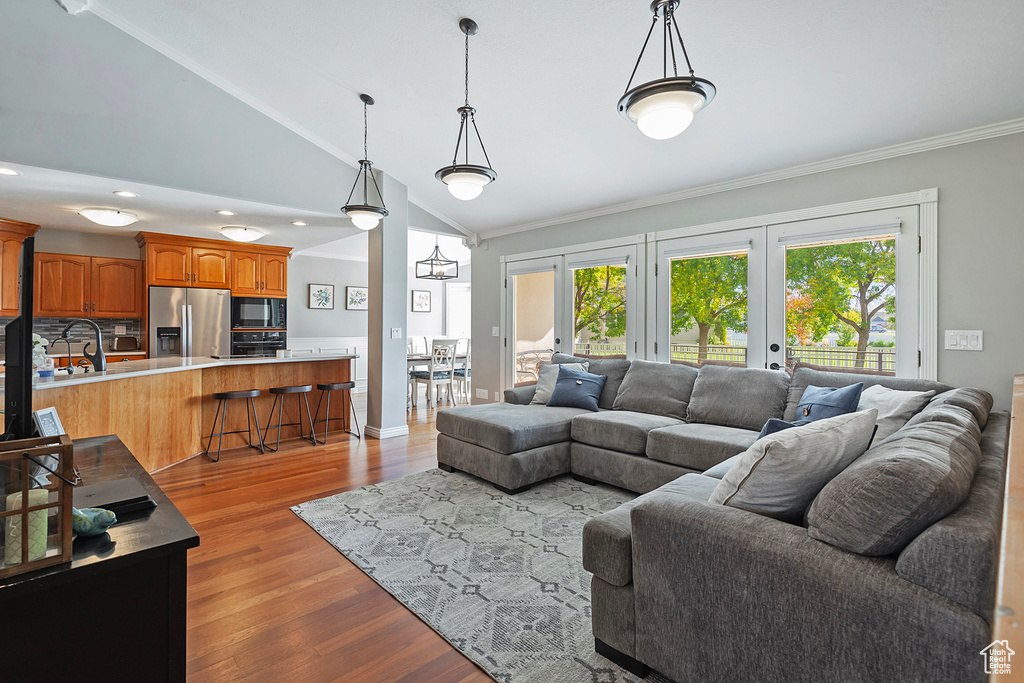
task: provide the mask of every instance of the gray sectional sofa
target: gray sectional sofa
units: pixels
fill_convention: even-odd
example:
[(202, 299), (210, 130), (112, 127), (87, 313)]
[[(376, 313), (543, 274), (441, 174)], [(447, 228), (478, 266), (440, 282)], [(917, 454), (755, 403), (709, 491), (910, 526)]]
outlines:
[[(548, 478), (569, 472), (582, 481), (597, 481), (644, 494), (588, 523), (583, 531), (584, 568), (592, 574), (593, 629), (599, 653), (642, 676), (650, 667), (678, 681), (739, 680), (778, 681), (983, 680), (980, 651), (990, 640), (1010, 416), (992, 411), (992, 397), (981, 390), (954, 388), (938, 382), (797, 368), (794, 373), (706, 365), (701, 368), (624, 360), (590, 360), (589, 372), (608, 375), (598, 412), (530, 404), (533, 386), (507, 390), (506, 403), (457, 407), (437, 414), (439, 466), (471, 473), (512, 494)], [(858, 382), (906, 391), (936, 391), (934, 398), (902, 428), (870, 449), (833, 481), (857, 489), (866, 481), (898, 478), (907, 500), (877, 500), (854, 514), (839, 502), (842, 488), (825, 486), (800, 526), (707, 501), (716, 486), (768, 418), (795, 419), (800, 398), (808, 385), (841, 387)], [(887, 527), (900, 505), (915, 505), (914, 458), (947, 463), (967, 496), (954, 501), (949, 514), (924, 528)], [(890, 532), (912, 540), (894, 552), (878, 534)], [(557, 353), (553, 363), (582, 361)], [(944, 481), (933, 497), (951, 496)]]

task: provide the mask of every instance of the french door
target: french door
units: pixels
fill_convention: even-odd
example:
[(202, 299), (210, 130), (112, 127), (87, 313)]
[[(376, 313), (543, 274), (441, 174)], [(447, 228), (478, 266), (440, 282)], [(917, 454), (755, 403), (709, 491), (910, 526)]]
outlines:
[(505, 283), (506, 336), (503, 341), (505, 359), (505, 386), (516, 386), (533, 383), (537, 380), (539, 363), (550, 361), (552, 354), (562, 349), (562, 330), (564, 326), (562, 318), (564, 266), (562, 256), (510, 262), (506, 264)]

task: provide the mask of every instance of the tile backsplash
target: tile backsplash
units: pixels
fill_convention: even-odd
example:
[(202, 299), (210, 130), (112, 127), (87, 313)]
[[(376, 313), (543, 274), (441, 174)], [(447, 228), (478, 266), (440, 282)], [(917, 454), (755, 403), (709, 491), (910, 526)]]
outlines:
[[(127, 336), (141, 337), (141, 319), (136, 319), (92, 319), (101, 329), (105, 346), (108, 350), (114, 338), (115, 325), (125, 325)], [(51, 342), (58, 337), (71, 318), (33, 318), (33, 331)], [(93, 336), (92, 328), (85, 325), (78, 325), (70, 331), (69, 337), (72, 342), (84, 343), (92, 340)], [(0, 318), (0, 340), (3, 335), (3, 326), (10, 322), (11, 318)]]

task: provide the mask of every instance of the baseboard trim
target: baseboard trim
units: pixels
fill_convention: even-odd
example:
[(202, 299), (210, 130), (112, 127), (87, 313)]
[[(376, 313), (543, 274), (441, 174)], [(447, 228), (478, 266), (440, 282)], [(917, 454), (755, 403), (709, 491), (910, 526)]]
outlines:
[(383, 439), (409, 435), (409, 430), (408, 425), (404, 425), (400, 426), (382, 429), (371, 425), (366, 425), (363, 433), (368, 437), (378, 439)]

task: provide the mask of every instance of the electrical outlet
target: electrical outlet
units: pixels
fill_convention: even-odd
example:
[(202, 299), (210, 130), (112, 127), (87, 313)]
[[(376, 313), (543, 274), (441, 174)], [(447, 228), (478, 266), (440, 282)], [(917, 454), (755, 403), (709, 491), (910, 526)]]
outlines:
[(125, 336), (127, 333), (127, 327), (124, 325), (114, 325), (114, 332), (115, 336)]
[(488, 396), (488, 390), (484, 389), (479, 389), (479, 388), (475, 390), (476, 398), (487, 400)]
[(402, 328), (391, 328), (390, 333), (391, 331), (391, 339), (402, 339)]
[(496, 327), (492, 327), (492, 337), (499, 337), (500, 333), (500, 331), (499, 327), (495, 326)]
[(983, 351), (983, 331), (979, 330), (944, 330), (944, 347), (946, 350), (969, 351)]

